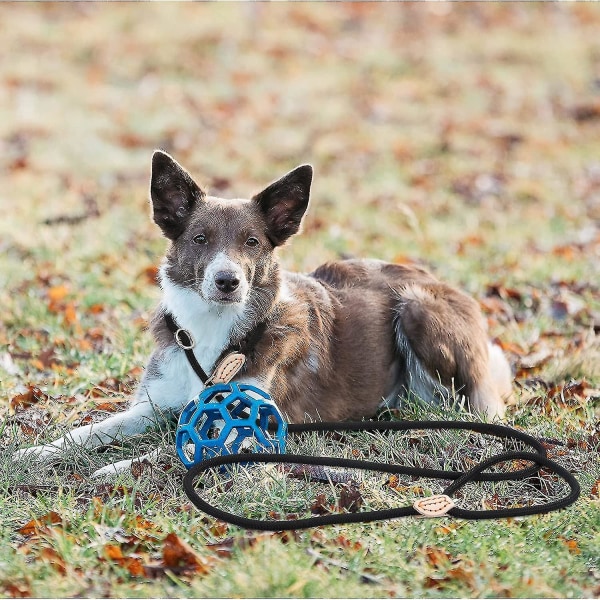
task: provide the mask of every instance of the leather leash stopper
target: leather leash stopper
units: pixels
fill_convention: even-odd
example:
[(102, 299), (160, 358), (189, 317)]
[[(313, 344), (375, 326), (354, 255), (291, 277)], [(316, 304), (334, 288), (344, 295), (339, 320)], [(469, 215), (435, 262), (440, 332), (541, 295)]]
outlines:
[(413, 504), (413, 508), (423, 517), (431, 518), (440, 517), (446, 515), (455, 505), (454, 501), (448, 496), (444, 494), (440, 494), (416, 500)]
[(221, 360), (205, 384), (206, 386), (224, 383), (225, 384), (229, 383), (241, 369), (245, 363), (246, 359), (245, 355), (238, 353), (230, 353)]

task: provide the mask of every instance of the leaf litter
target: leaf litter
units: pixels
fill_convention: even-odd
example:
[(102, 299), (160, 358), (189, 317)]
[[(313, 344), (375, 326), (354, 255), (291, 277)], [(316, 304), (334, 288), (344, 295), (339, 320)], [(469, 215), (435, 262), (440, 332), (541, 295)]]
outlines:
[[(389, 18), (360, 3), (318, 13), (305, 6), (286, 6), (284, 20), (263, 6), (249, 7), (245, 19), (227, 19), (227, 36), (217, 8), (201, 21), (181, 6), (159, 17), (177, 25), (171, 46), (156, 39), (141, 13), (129, 24), (130, 13), (84, 6), (71, 13), (52, 5), (16, 24), (8, 11), (6, 41), (15, 57), (2, 76), (11, 104), (11, 115), (28, 115), (28, 104), (44, 93), (50, 113), (43, 123), (19, 117), (1, 137), (4, 182), (35, 217), (36, 229), (18, 238), (15, 231), (28, 231), (19, 204), (2, 226), (0, 249), (16, 273), (2, 297), (7, 314), (0, 329), (0, 369), (11, 418), (25, 436), (41, 436), (51, 421), (67, 418), (64, 408), (85, 405), (79, 418), (92, 422), (120, 409), (140, 374), (138, 365), (114, 365), (122, 341), (105, 325), (113, 321), (138, 338), (147, 322), (146, 300), (155, 292), (157, 245), (149, 245), (154, 230), (138, 217), (148, 211), (140, 191), (147, 183), (146, 155), (157, 145), (198, 166), (213, 190), (232, 195), (306, 155), (320, 168), (319, 214), (306, 224), (307, 241), (291, 247), (290, 263), (301, 271), (342, 253), (414, 261), (417, 254), (455, 281), (462, 278), (453, 254), (470, 269), (486, 271), (482, 279), (465, 278), (477, 292), (494, 338), (507, 352), (517, 375), (518, 403), (510, 409), (520, 425), (538, 427), (567, 443), (548, 449), (576, 469), (585, 467), (579, 457), (597, 452), (598, 365), (599, 299), (596, 277), (600, 245), (598, 232), (600, 176), (594, 150), (598, 117), (596, 89), (585, 70), (566, 72), (561, 65), (591, 57), (598, 16), (586, 7), (524, 9), (517, 7), (410, 6)], [(158, 541), (146, 541), (138, 547), (124, 538), (112, 542), (112, 561), (134, 578), (144, 577), (139, 565), (152, 564), (161, 579), (168, 569)], [(276, 507), (278, 515), (297, 515), (314, 504), (328, 511), (339, 511), (347, 475), (320, 487), (302, 478), (292, 483), (303, 492), (293, 505)], [(431, 482), (377, 480), (372, 493), (357, 476), (362, 507), (430, 492)], [(102, 502), (130, 502), (130, 486), (90, 490), (86, 471), (72, 467), (69, 484), (84, 490), (83, 510), (95, 496)], [(431, 578), (432, 589), (450, 589), (454, 579), (462, 583), (462, 594), (476, 592), (469, 562), (456, 563), (450, 554), (447, 574)], [(72, 131), (62, 122), (65, 115), (75, 124), (84, 116), (92, 157), (79, 145), (74, 156), (69, 147)], [(399, 458), (387, 442), (340, 442), (361, 455)], [(26, 597), (38, 589), (26, 576), (0, 585), (6, 595)], [(468, 441), (466, 456), (456, 457), (457, 441), (453, 440), (443, 459), (465, 464), (480, 457), (479, 445)], [(442, 440), (415, 440), (405, 446), (408, 460), (434, 451)], [(117, 301), (90, 292), (105, 286), (138, 311), (130, 327)], [(110, 240), (109, 220), (132, 224), (128, 243)], [(170, 98), (177, 119), (137, 122), (136, 114), (164, 114), (164, 97)], [(181, 567), (194, 571), (193, 551), (171, 539)], [(365, 214), (352, 215), (361, 205), (386, 216), (380, 225), (364, 226)], [(227, 536), (229, 531), (210, 522), (197, 523), (197, 535)], [(56, 43), (74, 70), (53, 68), (51, 45)], [(151, 468), (140, 462), (131, 473), (137, 485), (153, 477)], [(70, 77), (89, 86), (79, 102), (72, 102)], [(132, 33), (113, 44), (104, 43), (116, 23)], [(31, 499), (44, 495), (43, 484), (25, 483), (20, 491)], [(476, 56), (466, 57), (466, 46), (479, 39), (491, 40)], [(198, 155), (196, 139), (207, 140), (213, 152)], [(561, 60), (552, 61), (555, 36), (561, 36)], [(496, 490), (485, 491), (484, 503), (502, 502)], [(222, 85), (197, 87), (198, 73)], [(66, 31), (60, 41), (50, 37), (57, 22)], [(320, 556), (318, 564), (338, 573), (344, 571)], [(147, 500), (142, 493), (131, 503), (139, 511)], [(521, 75), (536, 84), (522, 94)], [(40, 551), (51, 561), (54, 549), (44, 545)], [(40, 62), (33, 69), (28, 61), (32, 51)], [(540, 224), (532, 233), (520, 223)], [(84, 369), (96, 360), (91, 378)], [(579, 43), (573, 44), (568, 32), (575, 31)], [(235, 493), (235, 482), (220, 488)], [(85, 45), (77, 34), (86, 30)], [(125, 293), (120, 281), (131, 282)]]

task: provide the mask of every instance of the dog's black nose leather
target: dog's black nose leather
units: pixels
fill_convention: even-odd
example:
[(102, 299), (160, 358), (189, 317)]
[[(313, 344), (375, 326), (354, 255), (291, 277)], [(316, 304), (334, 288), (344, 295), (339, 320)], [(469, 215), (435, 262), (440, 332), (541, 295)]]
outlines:
[(240, 284), (240, 280), (235, 273), (228, 271), (221, 271), (215, 274), (215, 284), (217, 288), (221, 291), (225, 293), (230, 293), (236, 290)]

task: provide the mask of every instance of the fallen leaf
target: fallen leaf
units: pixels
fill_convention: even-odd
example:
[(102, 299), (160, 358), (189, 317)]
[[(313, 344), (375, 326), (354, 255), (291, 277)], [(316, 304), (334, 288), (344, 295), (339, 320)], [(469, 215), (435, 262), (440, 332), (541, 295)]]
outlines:
[(356, 550), (360, 550), (362, 548), (362, 544), (358, 541), (349, 540), (348, 538), (343, 535), (340, 535), (333, 539), (333, 543), (339, 547), (346, 549)]
[(161, 528), (152, 521), (146, 519), (140, 515), (136, 515), (134, 520), (134, 524), (135, 528), (139, 530), (160, 532)]
[(322, 515), (331, 512), (331, 506), (327, 502), (325, 494), (319, 493), (311, 505), (310, 510), (312, 514)]
[(169, 533), (163, 541), (162, 559), (165, 567), (178, 570), (191, 571), (202, 574), (207, 574), (210, 570), (210, 565), (209, 561), (201, 556), (193, 550), (191, 546), (181, 539), (174, 533)]
[(141, 557), (124, 555), (120, 544), (106, 544), (103, 549), (106, 558), (124, 568), (134, 577), (144, 577), (146, 573)]
[(504, 351), (515, 355), (516, 356), (524, 356), (527, 352), (522, 346), (516, 343), (504, 340), (498, 338), (494, 338), (493, 342), (497, 345)]
[(152, 474), (152, 463), (146, 459), (142, 461), (138, 460), (134, 460), (131, 464), (130, 470), (131, 470), (132, 477), (136, 480), (140, 479), (143, 476), (144, 472), (149, 471), (150, 475)]
[(31, 520), (17, 530), (18, 533), (25, 536), (38, 535), (41, 531), (49, 526), (62, 524), (63, 520), (60, 514), (53, 511), (51, 511), (41, 517)]
[(219, 520), (215, 520), (210, 527), (210, 531), (214, 536), (219, 537), (226, 535), (229, 531), (229, 524), (223, 521)]
[(104, 555), (111, 560), (119, 560), (124, 557), (120, 545), (114, 544), (108, 544), (104, 546)]
[(76, 309), (74, 302), (69, 302), (65, 307), (63, 312), (63, 316), (64, 322), (68, 325), (75, 325), (78, 321), (78, 317)]
[(28, 385), (27, 389), (24, 393), (16, 395), (11, 399), (9, 404), (11, 409), (14, 411), (25, 409), (41, 401), (45, 401), (49, 399), (49, 396), (38, 387), (33, 385)]
[(581, 554), (581, 550), (579, 547), (578, 541), (574, 539), (566, 539), (561, 536), (558, 538), (564, 543), (571, 554), (579, 555)]
[(85, 336), (87, 339), (93, 342), (103, 342), (107, 337), (105, 332), (102, 328), (98, 327), (92, 327), (86, 331)]
[(94, 410), (109, 412), (117, 412), (124, 409), (124, 405), (129, 401), (125, 398), (110, 398), (112, 399), (107, 399), (95, 405), (94, 406)]
[(436, 569), (440, 567), (441, 565), (450, 564), (452, 557), (448, 552), (441, 548), (432, 546), (428, 546), (424, 548), (425, 556), (430, 565)]
[(5, 592), (8, 597), (17, 598), (30, 598), (32, 594), (30, 587), (29, 582), (3, 582), (0, 588)]
[(32, 366), (33, 366), (39, 370), (46, 370), (51, 368), (60, 363), (60, 362), (55, 356), (55, 347), (51, 346), (43, 350), (38, 354), (36, 358), (31, 361)]
[(338, 506), (340, 510), (345, 510), (349, 512), (358, 512), (363, 504), (363, 498), (358, 484), (351, 480), (348, 484), (344, 484), (340, 490)]
[(580, 380), (578, 381), (571, 381), (565, 384), (562, 389), (560, 393), (563, 399), (569, 399), (575, 397), (588, 397), (589, 384), (584, 380)]
[(472, 569), (468, 569), (461, 565), (448, 569), (446, 577), (449, 580), (457, 580), (465, 584), (472, 589), (475, 588), (475, 577)]
[(159, 285), (159, 268), (155, 265), (151, 265), (142, 270), (139, 276), (144, 278), (146, 282), (152, 285)]
[(61, 574), (65, 575), (67, 570), (65, 561), (58, 553), (55, 549), (46, 546), (41, 549), (38, 558), (45, 562), (49, 563), (53, 568)]
[(68, 287), (64, 285), (59, 285), (51, 287), (47, 291), (47, 296), (50, 302), (55, 304), (60, 302), (64, 300), (70, 291)]
[(148, 148), (151, 146), (151, 142), (149, 140), (134, 132), (128, 131), (120, 131), (115, 137), (115, 141), (120, 145), (127, 149), (138, 148)]
[(440, 527), (435, 528), (435, 532), (439, 535), (446, 535), (451, 533), (457, 529), (459, 524), (455, 523), (449, 523), (451, 524), (444, 525), (438, 526)]
[(105, 305), (100, 303), (96, 303), (88, 307), (87, 311), (89, 312), (87, 313), (93, 314), (95, 315), (100, 314), (105, 311)]

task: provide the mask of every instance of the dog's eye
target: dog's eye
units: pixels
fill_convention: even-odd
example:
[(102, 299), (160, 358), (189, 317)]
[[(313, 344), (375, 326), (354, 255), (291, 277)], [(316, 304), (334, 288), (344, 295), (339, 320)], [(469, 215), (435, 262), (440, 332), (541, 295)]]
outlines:
[(246, 242), (246, 246), (253, 247), (255, 247), (259, 245), (259, 240), (255, 237), (249, 237)]
[(202, 245), (207, 243), (207, 240), (205, 235), (203, 234), (198, 234), (200, 235), (196, 235), (193, 239), (193, 242), (196, 244)]

